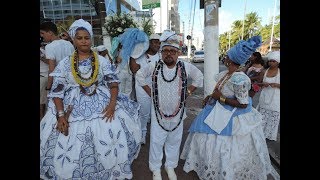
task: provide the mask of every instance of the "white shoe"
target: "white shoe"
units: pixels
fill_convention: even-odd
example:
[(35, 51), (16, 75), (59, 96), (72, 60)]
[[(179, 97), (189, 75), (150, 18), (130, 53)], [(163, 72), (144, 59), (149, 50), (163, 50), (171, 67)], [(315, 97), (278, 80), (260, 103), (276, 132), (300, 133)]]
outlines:
[(177, 177), (175, 172), (173, 168), (165, 168), (166, 171), (168, 175), (169, 180), (177, 180)]
[(153, 180), (162, 180), (161, 173), (161, 171), (159, 170), (155, 171), (153, 171)]

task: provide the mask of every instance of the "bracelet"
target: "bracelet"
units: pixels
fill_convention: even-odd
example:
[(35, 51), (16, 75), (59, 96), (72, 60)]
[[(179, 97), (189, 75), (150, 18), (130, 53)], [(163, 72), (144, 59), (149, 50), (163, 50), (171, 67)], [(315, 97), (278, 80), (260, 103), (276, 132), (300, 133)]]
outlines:
[(47, 88), (46, 86), (45, 90), (51, 90), (51, 88)]
[(57, 118), (64, 116), (65, 114), (63, 110), (59, 110), (56, 115)]
[(192, 94), (191, 90), (187, 89), (188, 95), (191, 96)]
[(226, 98), (226, 97), (222, 95), (222, 97), (221, 95), (219, 99), (222, 104), (225, 104)]

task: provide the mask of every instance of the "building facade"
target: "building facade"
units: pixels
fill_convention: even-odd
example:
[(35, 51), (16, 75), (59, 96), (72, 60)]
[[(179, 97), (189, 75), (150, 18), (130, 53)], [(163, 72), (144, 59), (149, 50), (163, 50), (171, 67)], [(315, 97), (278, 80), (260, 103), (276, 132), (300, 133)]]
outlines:
[(178, 12), (178, 8), (179, 0), (160, 0), (160, 7), (152, 9), (153, 19), (155, 28), (155, 33), (162, 33), (164, 30), (169, 29), (176, 32), (176, 33), (180, 33), (180, 16)]
[[(40, 0), (40, 22), (47, 20), (49, 20), (57, 24), (62, 23), (70, 25), (75, 20), (81, 18), (91, 23), (93, 28), (94, 36), (94, 44), (102, 44), (102, 32), (100, 18), (97, 13), (99, 13), (96, 5), (97, 4), (93, 3), (99, 0)], [(141, 3), (137, 0), (120, 0), (121, 12), (124, 12), (128, 13), (134, 11), (141, 10)], [(106, 15), (111, 15), (117, 12), (117, 0), (104, 0), (105, 3)]]

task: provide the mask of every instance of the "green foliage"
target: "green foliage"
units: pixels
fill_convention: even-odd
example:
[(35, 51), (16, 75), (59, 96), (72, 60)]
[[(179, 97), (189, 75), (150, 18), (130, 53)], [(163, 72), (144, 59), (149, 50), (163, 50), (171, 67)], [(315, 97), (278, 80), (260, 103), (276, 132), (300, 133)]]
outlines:
[[(262, 37), (262, 41), (265, 41), (271, 38), (272, 22), (272, 21), (268, 24), (264, 26), (261, 25), (261, 19), (257, 14), (256, 12), (252, 12), (248, 14), (247, 13), (244, 23), (243, 40), (247, 39), (255, 35), (261, 35)], [(229, 32), (225, 32), (225, 33), (220, 35), (219, 38), (219, 55), (225, 54), (229, 48), (229, 39), (230, 37), (230, 47), (234, 46), (237, 42), (241, 40), (242, 32), (242, 25), (243, 21), (241, 20), (237, 20), (232, 23), (232, 26), (230, 32), (230, 36), (229, 36)], [(273, 36), (276, 38), (280, 38), (280, 15), (279, 15), (275, 17), (274, 29)]]
[(143, 18), (141, 25), (144, 32), (149, 36), (154, 33), (154, 27), (151, 20), (153, 19), (147, 18)]

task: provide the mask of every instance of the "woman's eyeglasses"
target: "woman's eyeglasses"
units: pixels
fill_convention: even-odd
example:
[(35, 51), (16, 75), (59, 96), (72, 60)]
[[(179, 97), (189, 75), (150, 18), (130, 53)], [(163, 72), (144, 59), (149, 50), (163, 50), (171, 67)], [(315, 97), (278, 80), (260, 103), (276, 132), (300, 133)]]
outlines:
[(273, 60), (269, 60), (269, 62), (278, 62), (274, 60)]
[(178, 52), (178, 51), (171, 49), (173, 50), (169, 50), (165, 49), (167, 50), (162, 50), (161, 52), (167, 55), (169, 54), (174, 55)]

